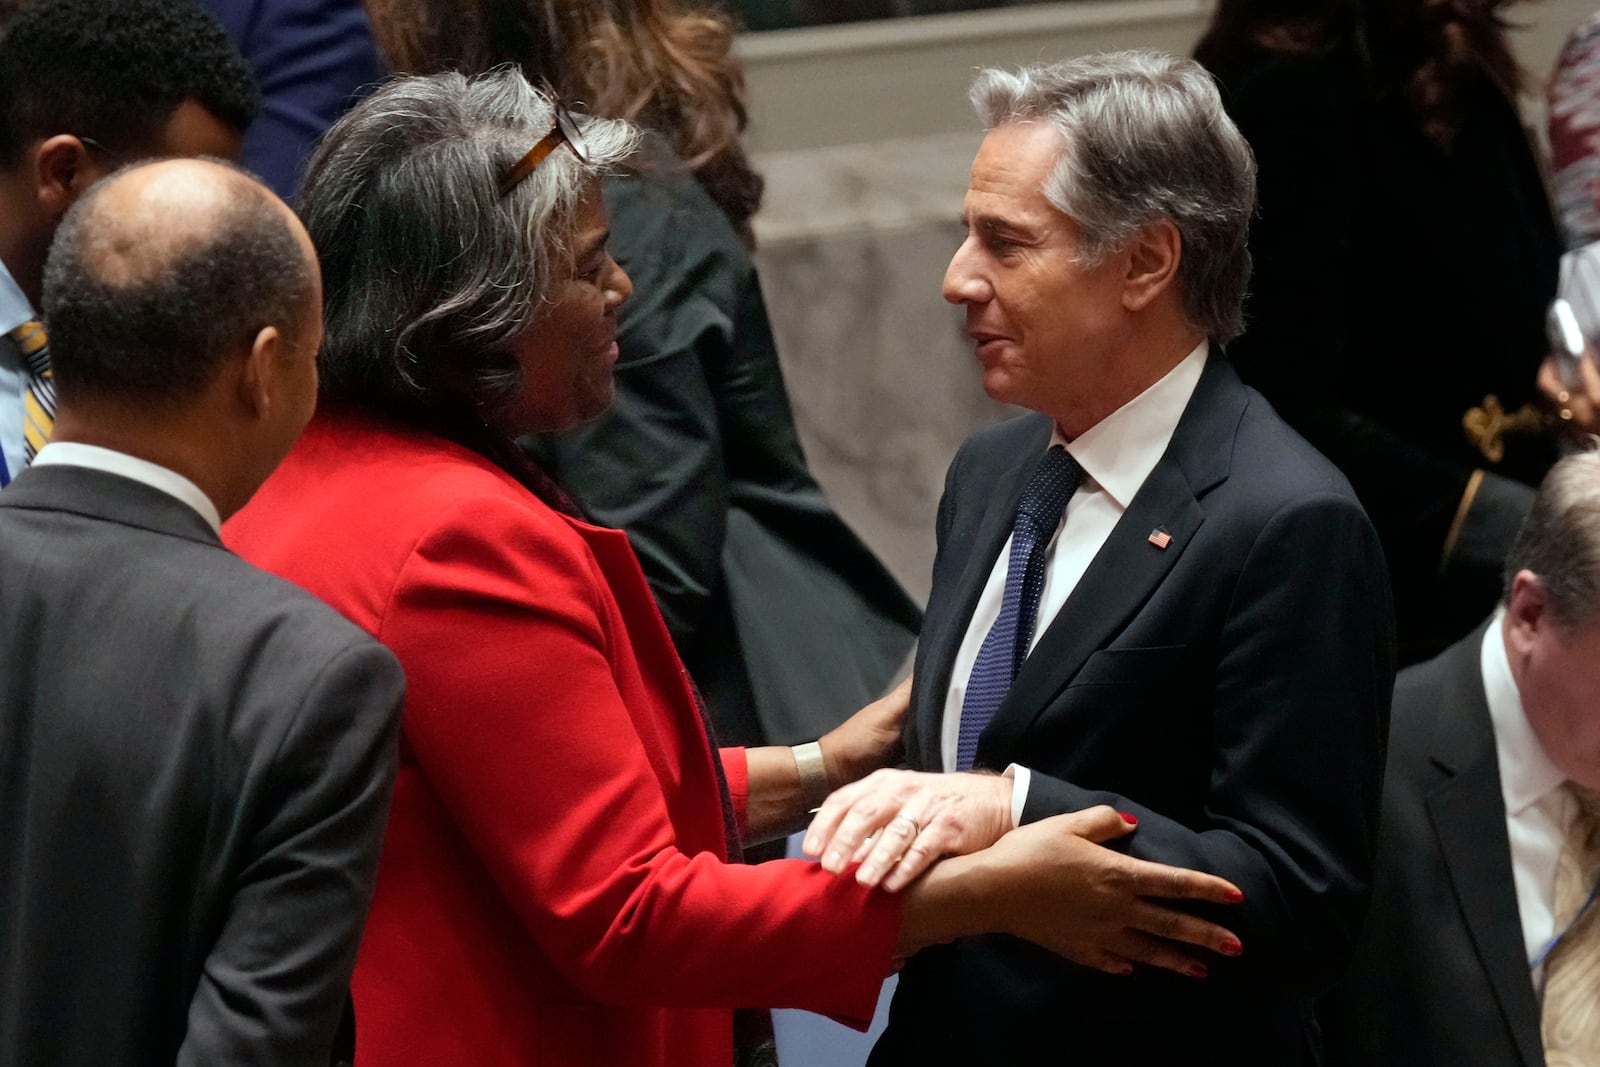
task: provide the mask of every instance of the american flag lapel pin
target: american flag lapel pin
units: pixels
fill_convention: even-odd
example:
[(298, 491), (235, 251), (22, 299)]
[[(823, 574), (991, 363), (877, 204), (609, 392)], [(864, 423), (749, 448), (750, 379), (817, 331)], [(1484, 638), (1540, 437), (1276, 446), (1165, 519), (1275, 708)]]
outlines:
[(1149, 535), (1147, 540), (1159, 549), (1164, 550), (1168, 548), (1172, 540), (1172, 535), (1163, 528), (1157, 526)]

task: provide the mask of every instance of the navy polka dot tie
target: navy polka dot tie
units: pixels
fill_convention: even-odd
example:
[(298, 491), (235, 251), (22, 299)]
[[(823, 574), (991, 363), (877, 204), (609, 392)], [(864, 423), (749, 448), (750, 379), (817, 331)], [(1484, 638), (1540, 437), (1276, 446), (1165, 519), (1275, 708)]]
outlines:
[(963, 771), (973, 768), (979, 736), (1001, 704), (1031, 644), (1045, 579), (1046, 548), (1068, 501), (1085, 478), (1085, 471), (1061, 445), (1051, 447), (1040, 462), (1023, 493), (1014, 520), (1007, 575), (999, 614), (981, 645), (964, 695), (957, 746), (956, 770)]

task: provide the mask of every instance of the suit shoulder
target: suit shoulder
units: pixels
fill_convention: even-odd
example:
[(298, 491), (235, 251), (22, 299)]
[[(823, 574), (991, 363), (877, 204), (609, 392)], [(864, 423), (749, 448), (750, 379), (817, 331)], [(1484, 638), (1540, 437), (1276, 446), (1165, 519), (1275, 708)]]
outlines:
[(195, 610), (205, 615), (220, 645), (230, 634), (240, 647), (248, 647), (253, 639), (273, 647), (288, 661), (296, 660), (314, 669), (342, 655), (367, 649), (376, 659), (394, 659), (374, 638), (311, 593), (224, 550), (212, 553), (211, 569), (195, 601)]
[(1010, 467), (1021, 457), (1044, 450), (1052, 432), (1053, 423), (1047, 416), (1029, 412), (980, 427), (965, 439), (952, 462), (952, 470), (961, 466), (963, 474)]
[(1265, 505), (1315, 499), (1342, 501), (1365, 513), (1347, 478), (1335, 465), (1281, 418), (1269, 402), (1256, 390), (1247, 387), (1248, 401), (1240, 419), (1234, 446), (1232, 484), (1235, 480)]
[(1448, 724), (1447, 720), (1477, 714), (1482, 700), (1482, 682), (1477, 653), (1482, 633), (1480, 629), (1429, 660), (1406, 667), (1397, 674), (1392, 705), (1390, 740), (1391, 752), (1405, 752), (1420, 758), (1428, 750), (1441, 727)]

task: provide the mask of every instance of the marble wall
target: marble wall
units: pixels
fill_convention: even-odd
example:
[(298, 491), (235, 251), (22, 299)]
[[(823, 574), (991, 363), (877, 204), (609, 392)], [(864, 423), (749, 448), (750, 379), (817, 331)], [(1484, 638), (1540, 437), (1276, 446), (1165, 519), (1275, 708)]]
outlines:
[[(914, 596), (925, 599), (933, 550), (933, 519), (949, 458), (972, 428), (1003, 413), (982, 391), (961, 310), (940, 298), (944, 268), (959, 239), (958, 217), (968, 166), (978, 140), (976, 133), (875, 146), (873, 150), (841, 149), (798, 153), (769, 168), (769, 209), (762, 218), (758, 260), (795, 412), (809, 460), (841, 515), (855, 527)], [(903, 190), (883, 204), (882, 189)]]

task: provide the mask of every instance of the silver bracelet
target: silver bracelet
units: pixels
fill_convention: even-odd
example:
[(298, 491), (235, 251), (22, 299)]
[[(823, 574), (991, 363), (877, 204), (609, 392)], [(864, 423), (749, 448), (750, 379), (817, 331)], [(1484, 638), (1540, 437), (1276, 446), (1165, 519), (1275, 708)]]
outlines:
[(821, 806), (831, 791), (822, 751), (819, 742), (813, 741), (791, 747), (799, 777), (805, 811), (811, 811)]

